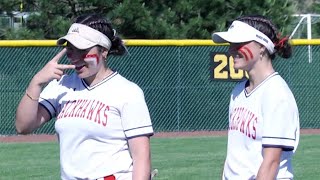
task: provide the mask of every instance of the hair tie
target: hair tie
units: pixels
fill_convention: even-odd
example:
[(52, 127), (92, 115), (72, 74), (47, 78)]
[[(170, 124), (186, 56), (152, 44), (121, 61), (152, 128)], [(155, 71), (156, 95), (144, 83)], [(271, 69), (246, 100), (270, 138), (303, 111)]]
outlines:
[(116, 38), (116, 30), (114, 29), (112, 29), (113, 33), (112, 41), (114, 41)]
[(286, 36), (282, 38), (276, 43), (275, 42), (275, 47), (283, 48), (284, 46), (284, 42), (288, 40), (289, 38)]
[(114, 29), (112, 29), (114, 34), (112, 35), (115, 36), (116, 34), (116, 30)]

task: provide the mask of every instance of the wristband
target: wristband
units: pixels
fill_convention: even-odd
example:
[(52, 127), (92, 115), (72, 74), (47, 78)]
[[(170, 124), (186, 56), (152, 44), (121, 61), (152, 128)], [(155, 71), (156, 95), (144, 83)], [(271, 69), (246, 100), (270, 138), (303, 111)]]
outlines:
[(32, 100), (34, 101), (38, 101), (40, 99), (38, 98), (34, 98), (29, 94), (28, 94), (27, 90), (25, 93), (27, 97), (28, 97)]

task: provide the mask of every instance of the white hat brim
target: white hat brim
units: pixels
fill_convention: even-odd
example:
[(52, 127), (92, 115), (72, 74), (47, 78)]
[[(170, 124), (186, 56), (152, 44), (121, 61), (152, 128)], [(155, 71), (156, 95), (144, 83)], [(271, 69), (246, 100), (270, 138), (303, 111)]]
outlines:
[(268, 50), (270, 54), (273, 54), (275, 50), (274, 49), (274, 44), (270, 39), (269, 37), (264, 34), (253, 27), (243, 22), (239, 21), (234, 21), (229, 28), (228, 31), (221, 32), (217, 32), (212, 34), (212, 39), (214, 43), (227, 43), (225, 42), (234, 43), (243, 43), (253, 41), (255, 41), (265, 46)]
[(218, 43), (240, 43), (252, 41), (254, 40), (250, 34), (246, 35), (247, 34), (243, 34), (241, 35), (230, 32), (226, 31), (228, 32), (221, 32), (213, 33), (212, 38), (213, 42)]
[(57, 43), (58, 45), (62, 45), (67, 41), (69, 42), (78, 49), (87, 49), (92, 47), (98, 44), (93, 42), (92, 42), (76, 34), (67, 34), (67, 35), (58, 39)]

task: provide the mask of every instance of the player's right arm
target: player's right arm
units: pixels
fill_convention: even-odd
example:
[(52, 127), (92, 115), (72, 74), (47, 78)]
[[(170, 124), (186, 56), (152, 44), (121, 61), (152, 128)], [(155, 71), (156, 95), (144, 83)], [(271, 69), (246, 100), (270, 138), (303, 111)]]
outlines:
[(40, 105), (39, 106), (38, 98), (39, 98), (42, 87), (41, 86), (36, 84), (35, 80), (33, 79), (30, 83), (27, 89), (18, 106), (16, 113), (16, 119), (15, 123), (16, 129), (19, 134), (25, 134), (30, 133), (37, 129), (38, 128), (50, 119), (50, 116), (46, 109)]
[(55, 79), (59, 80), (62, 76), (65, 69), (74, 69), (75, 67), (74, 65), (70, 65), (58, 64), (58, 62), (65, 53), (67, 51), (64, 49), (59, 53), (42, 68), (32, 79), (29, 85), (26, 90), (26, 92), (22, 98), (17, 108), (15, 124), (17, 132), (23, 134), (31, 133), (32, 132), (43, 125), (45, 122), (49, 121), (51, 117), (49, 113), (44, 107), (40, 105), (38, 100), (43, 86), (52, 80)]

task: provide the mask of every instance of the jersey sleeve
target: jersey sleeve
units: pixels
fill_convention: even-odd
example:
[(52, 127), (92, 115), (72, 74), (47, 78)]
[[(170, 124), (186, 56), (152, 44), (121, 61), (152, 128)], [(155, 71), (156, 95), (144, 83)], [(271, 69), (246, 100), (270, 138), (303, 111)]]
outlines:
[(263, 147), (272, 147), (281, 148), (285, 151), (290, 151), (294, 150), (296, 142), (299, 137), (297, 137), (299, 129), (299, 116), (297, 107), (294, 99), (290, 99), (290, 96), (283, 96), (275, 96), (271, 98), (271, 96), (265, 96), (269, 98), (265, 100), (262, 112), (264, 120), (263, 127), (262, 143)]
[(128, 95), (121, 111), (122, 121), (122, 125), (124, 129), (125, 134), (128, 138), (132, 138), (140, 136), (152, 136), (154, 132), (153, 133), (153, 129), (149, 112), (144, 96), (143, 92), (139, 87), (135, 87), (135, 88), (130, 89), (130, 98)]
[(60, 95), (59, 81), (55, 80), (52, 80), (43, 90), (40, 95), (39, 101), (40, 105), (41, 105), (47, 110), (51, 117), (52, 118), (56, 116), (58, 111), (57, 111), (59, 106), (58, 99), (59, 93)]

